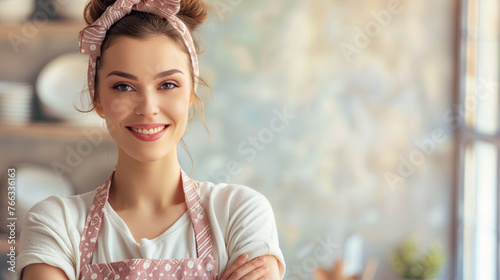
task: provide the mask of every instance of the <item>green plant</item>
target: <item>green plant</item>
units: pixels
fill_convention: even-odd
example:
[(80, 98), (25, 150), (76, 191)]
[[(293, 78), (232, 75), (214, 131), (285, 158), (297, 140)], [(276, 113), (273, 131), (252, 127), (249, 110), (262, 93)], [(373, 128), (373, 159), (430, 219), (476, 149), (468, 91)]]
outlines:
[(393, 269), (400, 277), (410, 279), (431, 279), (436, 277), (441, 267), (446, 261), (445, 255), (441, 247), (437, 244), (433, 246), (424, 253), (420, 253), (419, 246), (415, 238), (411, 238), (406, 241), (390, 254), (389, 258), (389, 262)]

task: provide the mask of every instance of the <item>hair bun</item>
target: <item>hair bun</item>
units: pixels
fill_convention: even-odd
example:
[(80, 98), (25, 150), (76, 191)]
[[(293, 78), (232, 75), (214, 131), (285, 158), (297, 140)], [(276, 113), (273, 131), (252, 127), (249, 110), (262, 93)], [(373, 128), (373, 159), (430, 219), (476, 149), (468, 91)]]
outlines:
[[(191, 32), (197, 29), (198, 26), (204, 22), (207, 18), (207, 8), (202, 0), (180, 0), (180, 9), (177, 15), (186, 25)], [(84, 11), (84, 18), (87, 24), (91, 24), (95, 22), (104, 12), (108, 6), (112, 5), (116, 0), (89, 0), (86, 5)]]
[(180, 9), (177, 15), (187, 26), (191, 31), (196, 30), (199, 25), (200, 25), (208, 18), (207, 13), (207, 8), (202, 0), (181, 0), (180, 5)]
[(95, 22), (104, 12), (108, 6), (112, 5), (115, 1), (116, 0), (89, 0), (85, 6), (83, 15), (86, 22), (89, 25)]

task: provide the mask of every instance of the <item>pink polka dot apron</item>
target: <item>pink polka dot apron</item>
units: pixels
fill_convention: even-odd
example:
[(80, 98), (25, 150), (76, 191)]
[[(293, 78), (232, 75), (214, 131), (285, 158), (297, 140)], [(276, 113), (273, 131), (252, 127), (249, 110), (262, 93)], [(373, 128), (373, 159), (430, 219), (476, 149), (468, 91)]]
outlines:
[(87, 217), (80, 244), (80, 280), (103, 279), (112, 280), (121, 279), (125, 280), (152, 279), (194, 279), (213, 280), (217, 279), (217, 267), (212, 251), (211, 234), (206, 214), (195, 188), (193, 180), (191, 179), (181, 170), (181, 174), (185, 198), (195, 235), (196, 244), (197, 258), (173, 259), (129, 259), (121, 261), (91, 264), (94, 249), (100, 228), (106, 202), (108, 201), (109, 190), (114, 171), (108, 178), (102, 186), (97, 189), (93, 204)]

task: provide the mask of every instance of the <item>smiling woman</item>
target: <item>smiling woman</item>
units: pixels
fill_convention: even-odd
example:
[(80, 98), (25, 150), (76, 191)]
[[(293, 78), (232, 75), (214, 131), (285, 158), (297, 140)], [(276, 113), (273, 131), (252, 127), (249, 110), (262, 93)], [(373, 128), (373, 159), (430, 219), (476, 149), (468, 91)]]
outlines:
[(109, 131), (118, 148), (118, 159), (115, 169), (101, 186), (91, 192), (66, 198), (51, 197), (35, 205), (26, 217), (21, 236), (21, 247), (18, 259), (18, 278), (23, 279), (222, 279), (282, 279), (286, 266), (279, 245), (273, 212), (268, 200), (259, 193), (246, 186), (195, 181), (187, 176), (179, 165), (177, 147), (194, 115), (199, 112), (203, 121), (203, 104), (196, 92), (198, 83), (204, 83), (199, 76), (196, 41), (190, 35), (206, 18), (206, 8), (201, 0), (165, 1), (141, 0), (90, 0), (84, 12), (89, 25), (80, 34), (81, 52), (90, 55), (88, 76), (89, 92), (93, 101), (93, 108), (105, 121)]

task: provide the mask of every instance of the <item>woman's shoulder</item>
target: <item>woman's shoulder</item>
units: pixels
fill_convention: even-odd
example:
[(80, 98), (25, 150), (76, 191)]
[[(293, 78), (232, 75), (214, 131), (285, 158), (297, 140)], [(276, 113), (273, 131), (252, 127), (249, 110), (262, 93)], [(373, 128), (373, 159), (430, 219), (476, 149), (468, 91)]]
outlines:
[(42, 209), (64, 208), (78, 208), (83, 207), (88, 204), (91, 205), (93, 198), (95, 194), (96, 190), (93, 190), (85, 193), (62, 197), (60, 196), (51, 196), (35, 204), (32, 209), (37, 209), (44, 210)]
[(91, 206), (95, 193), (95, 189), (86, 193), (64, 197), (58, 196), (51, 196), (35, 204), (28, 212), (25, 218), (50, 221), (65, 221), (70, 217), (76, 221), (81, 216), (85, 216), (88, 212)]

